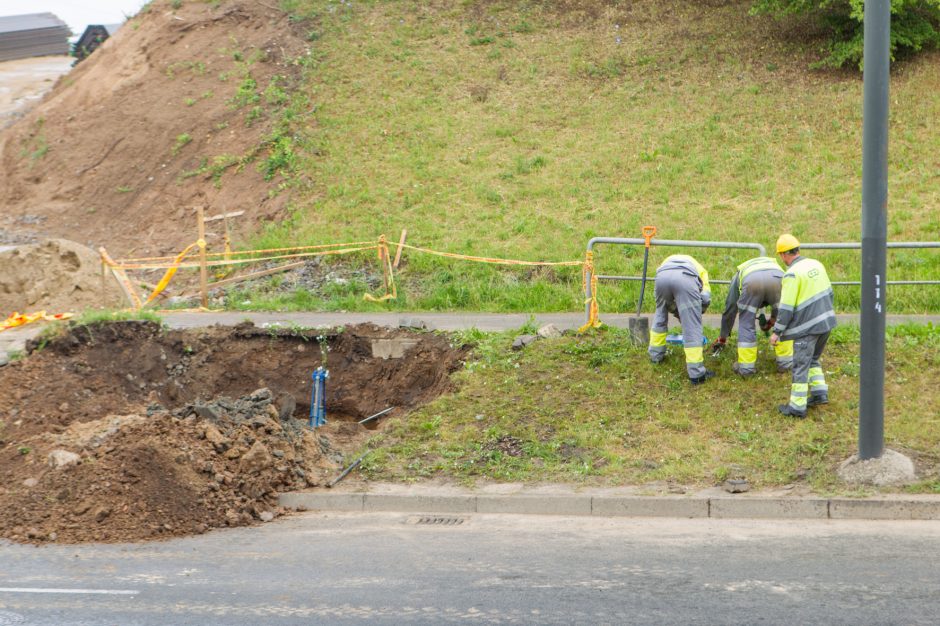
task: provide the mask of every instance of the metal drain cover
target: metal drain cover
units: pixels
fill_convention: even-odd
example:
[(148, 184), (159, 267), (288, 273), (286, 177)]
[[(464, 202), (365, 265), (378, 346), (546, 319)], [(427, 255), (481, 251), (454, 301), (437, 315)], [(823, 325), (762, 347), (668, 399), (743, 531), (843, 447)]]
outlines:
[(417, 516), (415, 517), (409, 517), (405, 522), (409, 524), (420, 525), (449, 526), (454, 526), (464, 524), (464, 518), (451, 516)]

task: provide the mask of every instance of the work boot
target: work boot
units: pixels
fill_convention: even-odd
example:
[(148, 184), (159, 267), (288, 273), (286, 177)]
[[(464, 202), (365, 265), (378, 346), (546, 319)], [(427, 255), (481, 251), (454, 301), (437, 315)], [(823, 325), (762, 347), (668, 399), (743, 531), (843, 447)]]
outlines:
[(740, 363), (735, 361), (732, 365), (732, 369), (734, 373), (742, 377), (747, 377), (752, 376), (757, 373), (754, 371), (748, 371), (742, 372), (740, 368)]
[(696, 378), (690, 378), (691, 385), (697, 385), (705, 383), (709, 379), (715, 376), (715, 372), (710, 370), (706, 370), (704, 374)]
[(828, 393), (820, 393), (818, 394), (811, 394), (807, 402), (808, 407), (827, 404), (829, 404)]
[(791, 371), (792, 364), (778, 364), (777, 367), (777, 372), (780, 373), (786, 373)]
[(794, 409), (788, 404), (783, 404), (778, 406), (778, 411), (782, 414), (786, 416), (791, 416), (800, 419), (806, 418), (806, 412), (800, 412)]

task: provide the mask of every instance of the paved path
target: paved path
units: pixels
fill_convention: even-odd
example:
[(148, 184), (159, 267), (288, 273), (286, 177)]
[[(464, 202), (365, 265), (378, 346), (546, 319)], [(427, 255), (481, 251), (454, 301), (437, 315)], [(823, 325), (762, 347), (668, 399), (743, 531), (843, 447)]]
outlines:
[[(373, 323), (385, 326), (398, 326), (402, 319), (425, 321), (431, 329), (452, 331), (474, 328), (486, 331), (503, 331), (521, 328), (533, 317), (537, 325), (552, 323), (562, 330), (579, 328), (585, 321), (583, 313), (546, 313), (524, 314), (419, 312), (415, 313), (286, 312), (282, 313), (258, 312), (224, 312), (212, 313), (170, 312), (165, 315), (166, 323), (175, 328), (190, 328), (215, 324), (234, 325), (249, 318), (257, 324), (268, 323), (296, 324), (309, 327), (365, 323)], [(927, 323), (940, 324), (940, 315), (888, 315), (887, 324), (892, 325), (906, 323)], [(628, 328), (628, 320), (634, 315), (626, 314), (601, 315), (601, 320), (608, 325), (621, 328)], [(720, 327), (720, 314), (709, 314), (704, 316), (705, 325), (714, 328)], [(840, 324), (859, 324), (858, 314), (842, 314), (838, 316)]]
[[(532, 314), (408, 312), (370, 313), (330, 312), (169, 312), (161, 313), (166, 324), (172, 328), (198, 328), (217, 324), (234, 325), (246, 320), (252, 320), (256, 325), (267, 324), (296, 325), (311, 327), (372, 323), (383, 326), (398, 326), (404, 321), (425, 323), (428, 329), (450, 331), (475, 328), (485, 331), (502, 331), (519, 329), (532, 318), (537, 326), (552, 323), (562, 330), (578, 329), (585, 321), (582, 313), (538, 313)], [(39, 323), (0, 332), (0, 357), (10, 351), (22, 351), (27, 340), (38, 335), (42, 327)], [(887, 324), (892, 325), (910, 323), (940, 325), (940, 315), (887, 315)], [(604, 324), (625, 329), (632, 314), (610, 314), (601, 317)], [(704, 324), (714, 330), (720, 326), (720, 314), (704, 315)], [(857, 325), (860, 317), (856, 314), (838, 314), (840, 324)]]

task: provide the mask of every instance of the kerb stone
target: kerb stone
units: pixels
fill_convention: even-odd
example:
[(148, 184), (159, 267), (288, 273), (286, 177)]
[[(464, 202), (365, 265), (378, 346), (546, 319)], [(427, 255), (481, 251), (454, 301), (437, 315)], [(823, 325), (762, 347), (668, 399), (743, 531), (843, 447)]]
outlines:
[(717, 518), (768, 519), (828, 519), (828, 500), (822, 499), (762, 498), (711, 498), (710, 503), (710, 517)]
[(830, 504), (830, 518), (835, 519), (876, 519), (899, 520), (935, 520), (940, 519), (940, 501), (898, 500), (863, 500), (831, 499)]
[(480, 495), (477, 499), (476, 511), (480, 513), (499, 514), (534, 514), (591, 516), (591, 496), (552, 496), (548, 497), (516, 495), (512, 496)]
[(620, 496), (593, 498), (592, 514), (598, 516), (672, 517), (679, 518), (704, 518), (709, 516), (708, 500), (704, 498)]
[(364, 511), (373, 511), (423, 512), (432, 513), (471, 513), (476, 511), (476, 496), (433, 496), (382, 494), (366, 494), (364, 501)]
[(309, 510), (363, 511), (365, 494), (359, 493), (331, 493), (309, 492), (282, 493), (279, 497), (279, 504), (287, 508), (296, 509), (301, 508)]

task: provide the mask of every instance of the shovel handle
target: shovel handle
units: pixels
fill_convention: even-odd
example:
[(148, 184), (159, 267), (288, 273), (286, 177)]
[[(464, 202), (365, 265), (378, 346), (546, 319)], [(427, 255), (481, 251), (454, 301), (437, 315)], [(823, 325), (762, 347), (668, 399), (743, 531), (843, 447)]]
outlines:
[(651, 243), (651, 239), (656, 235), (657, 230), (655, 226), (644, 226), (642, 229), (642, 234), (645, 240), (645, 246), (647, 249), (650, 248)]

